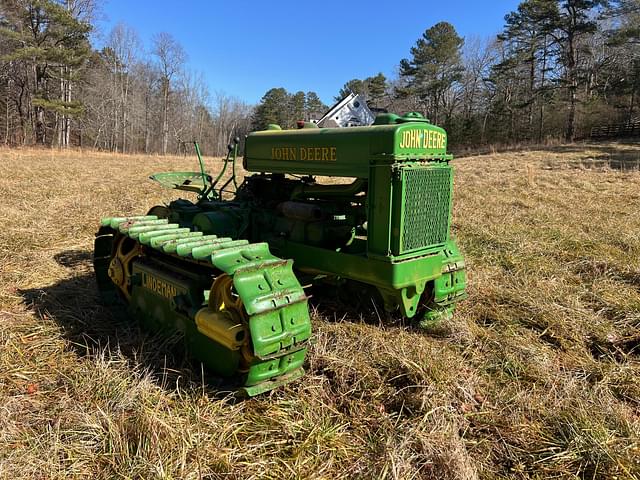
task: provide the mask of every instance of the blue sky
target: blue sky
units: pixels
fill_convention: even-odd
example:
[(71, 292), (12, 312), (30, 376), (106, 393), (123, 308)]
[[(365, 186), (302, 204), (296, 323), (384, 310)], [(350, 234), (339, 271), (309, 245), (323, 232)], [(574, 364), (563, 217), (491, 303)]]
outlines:
[(149, 48), (153, 34), (162, 31), (169, 32), (181, 43), (188, 55), (188, 69), (201, 72), (211, 92), (220, 91), (240, 98), (249, 103), (256, 103), (270, 87), (283, 87), (290, 91), (316, 91), (325, 103), (332, 103), (333, 97), (344, 83), (352, 78), (365, 78), (381, 71), (389, 77), (393, 76), (400, 59), (409, 56), (409, 49), (426, 29), (439, 21), (447, 21), (453, 24), (461, 36), (487, 37), (496, 34), (502, 27), (505, 14), (517, 7), (519, 0), (504, 0), (386, 1), (276, 1), (160, 0), (105, 0), (100, 28), (105, 35), (117, 22), (124, 22), (137, 30), (145, 46)]

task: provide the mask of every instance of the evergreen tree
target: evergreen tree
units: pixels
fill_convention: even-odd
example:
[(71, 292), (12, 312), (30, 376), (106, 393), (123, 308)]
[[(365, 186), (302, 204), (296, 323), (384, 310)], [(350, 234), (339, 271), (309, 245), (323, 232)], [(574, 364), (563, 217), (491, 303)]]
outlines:
[(303, 91), (299, 91), (289, 97), (288, 107), (288, 118), (287, 125), (295, 125), (297, 121), (304, 120), (305, 114), (305, 94)]
[(554, 27), (550, 20), (557, 17), (557, 2), (553, 0), (526, 0), (519, 5), (517, 11), (506, 14), (504, 32), (498, 36), (499, 41), (507, 45), (507, 58), (494, 66), (493, 73), (496, 78), (505, 75), (517, 80), (517, 85), (514, 91), (516, 98), (511, 102), (513, 106), (526, 111), (522, 128), (529, 139), (533, 138), (535, 114), (538, 109), (539, 121), (537, 122), (538, 138), (541, 141), (544, 122), (545, 93), (548, 89), (547, 75), (549, 71), (550, 37)]
[(287, 109), (290, 96), (284, 88), (272, 88), (263, 96), (259, 104), (255, 109), (252, 121), (252, 130), (265, 130), (269, 124), (277, 124), (284, 128), (290, 127)]
[(305, 107), (306, 120), (309, 120), (311, 115), (316, 114), (321, 114), (325, 112), (328, 108), (320, 99), (316, 92), (312, 91), (306, 92)]
[(436, 123), (440, 122), (443, 111), (452, 106), (447, 94), (456, 82), (461, 80), (463, 72), (461, 49), (464, 42), (452, 25), (446, 22), (441, 22), (426, 30), (410, 51), (413, 58), (400, 60), (400, 74), (406, 81), (406, 87), (402, 93), (406, 95), (415, 95), (421, 102), (428, 116)]
[(367, 86), (367, 94), (368, 92), (367, 101), (371, 107), (381, 108), (385, 97), (386, 97), (388, 88), (387, 80), (384, 74), (380, 72), (375, 76), (365, 79), (365, 83)]
[(26, 124), (27, 109), (32, 109), (32, 130), (35, 134), (35, 143), (50, 144), (55, 136), (49, 137), (47, 116), (54, 117), (54, 128), (64, 134), (59, 136), (60, 144), (66, 146), (69, 140), (69, 120), (83, 112), (83, 106), (71, 97), (72, 86), (79, 78), (78, 69), (86, 63), (92, 51), (88, 39), (88, 35), (92, 28), (89, 24), (75, 18), (71, 10), (57, 2), (50, 0), (4, 0), (2, 7), (3, 20), (0, 26), (0, 35), (8, 44), (8, 51), (2, 58), (2, 62), (13, 62), (33, 71), (33, 77), (26, 77), (24, 87), (28, 93), (28, 103), (22, 113), (22, 123)]
[(363, 79), (354, 79), (347, 81), (334, 98), (337, 102), (351, 93), (362, 95), (364, 96), (366, 101), (372, 106), (379, 107), (387, 92), (388, 86), (386, 77), (381, 73), (379, 73), (375, 76)]
[(561, 50), (560, 61), (564, 69), (564, 75), (563, 84), (567, 91), (568, 112), (565, 133), (565, 138), (569, 141), (573, 141), (576, 133), (576, 115), (578, 100), (578, 92), (580, 85), (580, 66), (579, 57), (581, 41), (584, 37), (596, 32), (598, 25), (595, 10), (608, 4), (607, 0), (566, 0), (559, 2), (559, 7), (556, 13), (547, 20), (552, 30), (551, 34)]
[(340, 90), (337, 96), (333, 97), (336, 102), (341, 100), (347, 96), (351, 93), (358, 94), (365, 94), (366, 96), (367, 90), (366, 85), (364, 81), (360, 79), (352, 79), (345, 83), (343, 87)]

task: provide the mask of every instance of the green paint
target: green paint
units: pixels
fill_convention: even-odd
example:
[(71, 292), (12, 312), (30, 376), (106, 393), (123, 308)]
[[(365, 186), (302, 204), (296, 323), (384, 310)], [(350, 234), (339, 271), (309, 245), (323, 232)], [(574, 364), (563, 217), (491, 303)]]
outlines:
[[(269, 129), (246, 137), (244, 165), (247, 170), (257, 173), (238, 185), (235, 177), (237, 142), (230, 146), (223, 168), (215, 181), (204, 173), (179, 172), (153, 175), (153, 179), (179, 190), (194, 191), (200, 195), (196, 204), (179, 198), (167, 207), (167, 219), (150, 216), (104, 219), (96, 243), (96, 274), (104, 298), (112, 298), (117, 290), (107, 274), (114, 243), (125, 235), (143, 246), (142, 254), (134, 259), (129, 304), (134, 314), (153, 328), (182, 330), (191, 352), (217, 374), (235, 378), (248, 396), (261, 393), (300, 376), (311, 333), (307, 299), (295, 274), (334, 284), (347, 281), (370, 286), (384, 302), (384, 307), (426, 326), (452, 315), (455, 304), (466, 296), (465, 262), (450, 234), (453, 193), (453, 170), (449, 163), (446, 132), (417, 114), (399, 115), (383, 114), (372, 126), (341, 129), (304, 128), (297, 130)], [(206, 305), (212, 280), (224, 272), (231, 277), (246, 316), (246, 342), (252, 358), (247, 365), (238, 351), (229, 350), (197, 330), (194, 319), (197, 312)], [(313, 176), (353, 177), (353, 183), (323, 185), (315, 182)], [(232, 201), (221, 201), (221, 192), (232, 183), (236, 191)], [(215, 188), (231, 161), (232, 177), (221, 187)], [(150, 271), (156, 280), (145, 280), (144, 271)], [(192, 185), (208, 179), (204, 186)], [(304, 175), (289, 178), (283, 174)]]

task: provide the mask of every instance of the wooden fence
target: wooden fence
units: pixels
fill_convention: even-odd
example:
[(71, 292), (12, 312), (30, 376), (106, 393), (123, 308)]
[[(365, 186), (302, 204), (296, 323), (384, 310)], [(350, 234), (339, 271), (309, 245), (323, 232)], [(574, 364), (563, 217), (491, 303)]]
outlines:
[(590, 138), (594, 139), (613, 138), (633, 137), (636, 136), (640, 137), (640, 119), (629, 122), (617, 124), (614, 124), (597, 126), (592, 128), (590, 134)]

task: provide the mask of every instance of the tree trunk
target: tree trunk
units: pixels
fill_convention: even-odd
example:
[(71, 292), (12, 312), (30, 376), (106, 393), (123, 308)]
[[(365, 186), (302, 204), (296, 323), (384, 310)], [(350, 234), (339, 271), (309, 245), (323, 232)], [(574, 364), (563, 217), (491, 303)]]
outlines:
[(165, 155), (167, 154), (169, 129), (168, 122), (168, 109), (169, 87), (169, 79), (163, 79), (163, 107), (162, 130), (162, 154)]
[(486, 109), (483, 118), (482, 128), (481, 135), (481, 144), (484, 144), (486, 141), (486, 129), (488, 121), (489, 113), (489, 109)]
[(150, 106), (149, 107), (150, 96), (149, 91), (146, 92), (145, 99), (145, 121), (144, 123), (145, 127), (144, 150), (145, 154), (149, 154), (150, 140), (149, 116), (149, 112)]
[[(55, 120), (57, 139), (57, 145), (60, 149), (63, 145), (63, 132), (64, 114), (62, 114), (62, 118), (59, 118), (60, 116), (57, 112), (55, 116)], [(60, 66), (60, 99), (63, 105), (65, 101), (66, 97), (66, 92), (64, 78), (64, 68)]]
[(577, 11), (573, 8), (569, 8), (570, 20), (571, 24), (567, 30), (567, 69), (568, 99), (569, 103), (567, 123), (565, 136), (567, 141), (572, 142), (575, 138), (575, 126), (578, 82), (577, 79), (577, 53), (575, 33), (577, 18)]
[(536, 64), (535, 51), (535, 45), (532, 45), (530, 60), (529, 98), (528, 117), (528, 140), (533, 140), (534, 122), (535, 94), (535, 68)]
[(127, 149), (127, 140), (128, 118), (128, 113), (129, 109), (128, 104), (129, 79), (129, 75), (128, 71), (125, 75), (125, 79), (123, 88), (122, 103), (122, 110), (123, 114), (122, 123), (122, 153), (126, 153)]
[[(35, 106), (35, 138), (37, 144), (46, 145), (46, 140), (45, 112), (43, 106)], [(45, 72), (40, 67), (36, 66), (34, 67), (35, 75), (36, 95), (40, 95), (40, 98), (44, 98), (44, 80)]]
[[(67, 113), (63, 117), (63, 139), (64, 147), (68, 148), (70, 144), (71, 119)], [(67, 76), (65, 80), (65, 102), (68, 106), (72, 100), (72, 87), (70, 78), (72, 73), (71, 68), (65, 68)]]
[(10, 128), (9, 121), (10, 123), (9, 110), (9, 84), (8, 84), (5, 97), (5, 138), (4, 142), (7, 146), (9, 142), (9, 136)]
[[(547, 39), (546, 34), (544, 40), (542, 63), (542, 67), (540, 85), (540, 90), (542, 93), (544, 95), (545, 91), (546, 67), (547, 63)], [(544, 122), (544, 114), (545, 100), (544, 96), (539, 100), (540, 102), (540, 107), (539, 116), (540, 114), (538, 129), (538, 142), (542, 143), (543, 136)]]
[(575, 138), (575, 125), (576, 109), (577, 97), (576, 86), (573, 79), (570, 84), (569, 91), (569, 106), (567, 123), (566, 134), (566, 141), (573, 142)]
[(56, 111), (54, 118), (54, 129), (55, 135), (52, 135), (51, 146), (52, 148), (54, 141), (54, 137), (57, 138), (57, 145), (56, 145), (59, 149), (62, 145), (62, 130), (60, 124), (60, 114)]
[(20, 144), (25, 145), (26, 143), (26, 124), (27, 120), (25, 118), (24, 106), (25, 86), (23, 83), (20, 87), (20, 93), (15, 101), (16, 101), (16, 107), (18, 111), (19, 120), (20, 124)]

